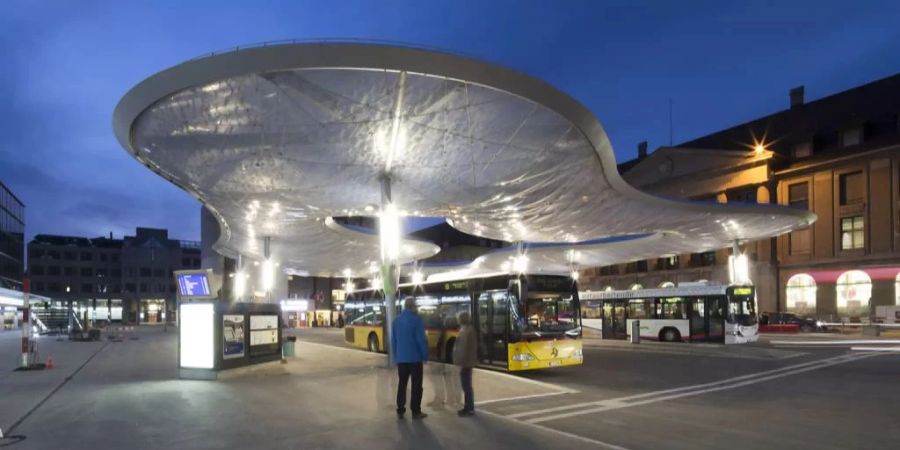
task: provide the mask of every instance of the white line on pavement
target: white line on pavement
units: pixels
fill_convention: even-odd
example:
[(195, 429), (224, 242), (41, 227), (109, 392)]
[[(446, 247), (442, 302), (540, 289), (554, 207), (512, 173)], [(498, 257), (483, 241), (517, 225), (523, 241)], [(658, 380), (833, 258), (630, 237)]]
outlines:
[(823, 346), (834, 345), (838, 346), (845, 345), (864, 345), (873, 344), (877, 345), (882, 344), (900, 344), (900, 340), (891, 340), (887, 339), (881, 340), (839, 340), (827, 340), (805, 341), (770, 341), (770, 344), (775, 345), (815, 346)]
[[(615, 401), (626, 401), (667, 394), (699, 389), (754, 378), (797, 369), (814, 365), (827, 361), (858, 356), (849, 354), (830, 358), (802, 363), (735, 377), (712, 382), (644, 393), (619, 398)], [(565, 410), (582, 408), (600, 405), (612, 400), (605, 400), (561, 406), (539, 410), (528, 411), (510, 415), (507, 417), (516, 418)]]
[(575, 434), (536, 424), (520, 421), (492, 412), (480, 409), (477, 414), (485, 414), (494, 417), (512, 422), (519, 425), (523, 425), (538, 429), (542, 431), (563, 436), (597, 446), (603, 448), (613, 450), (628, 450), (627, 448), (613, 444), (589, 438)]
[(482, 401), (478, 401), (475, 403), (477, 406), (481, 406), (494, 403), (520, 400), (536, 398), (549, 396), (562, 395), (572, 393), (577, 391), (568, 392), (566, 391), (561, 391), (559, 392), (551, 392), (511, 397), (503, 398), (493, 399)]
[(598, 402), (602, 406), (571, 412), (529, 419), (525, 422), (533, 424), (575, 416), (643, 405), (692, 396), (732, 389), (759, 383), (770, 380), (793, 375), (853, 361), (877, 355), (874, 353), (866, 353), (815, 361), (819, 364), (804, 367), (767, 376), (757, 377), (734, 383), (696, 390), (638, 401), (625, 403), (620, 399), (614, 399)]
[(900, 347), (851, 347), (851, 351), (861, 351), (882, 352), (900, 352)]

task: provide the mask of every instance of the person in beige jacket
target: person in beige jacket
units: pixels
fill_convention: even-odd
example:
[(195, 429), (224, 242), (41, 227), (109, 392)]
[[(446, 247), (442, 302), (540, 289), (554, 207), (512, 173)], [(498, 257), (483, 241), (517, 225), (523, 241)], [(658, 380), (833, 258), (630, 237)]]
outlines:
[(478, 358), (477, 353), (477, 339), (475, 331), (471, 323), (471, 316), (469, 312), (463, 311), (456, 316), (460, 326), (460, 330), (454, 345), (452, 358), (454, 365), (460, 366), (460, 380), (464, 396), (464, 408), (458, 411), (458, 415), (461, 417), (471, 416), (475, 414), (474, 409), (474, 398), (472, 380), (473, 368), (477, 363)]

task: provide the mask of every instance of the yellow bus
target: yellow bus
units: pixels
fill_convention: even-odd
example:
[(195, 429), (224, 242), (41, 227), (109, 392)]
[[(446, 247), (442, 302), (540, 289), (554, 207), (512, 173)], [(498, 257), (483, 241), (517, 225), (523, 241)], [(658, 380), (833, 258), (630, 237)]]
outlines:
[[(478, 351), (481, 364), (510, 371), (530, 370), (562, 366), (579, 365), (583, 363), (580, 308), (576, 283), (571, 277), (550, 275), (508, 275), (504, 274), (470, 278), (400, 285), (396, 301), (398, 314), (406, 298), (414, 297), (425, 326), (431, 357), (436, 360), (451, 363), (453, 347), (459, 328), (455, 315), (461, 311), (471, 311), (478, 338)], [(380, 289), (367, 289), (348, 294), (345, 305), (345, 340), (348, 344), (375, 352), (384, 351), (384, 296)]]

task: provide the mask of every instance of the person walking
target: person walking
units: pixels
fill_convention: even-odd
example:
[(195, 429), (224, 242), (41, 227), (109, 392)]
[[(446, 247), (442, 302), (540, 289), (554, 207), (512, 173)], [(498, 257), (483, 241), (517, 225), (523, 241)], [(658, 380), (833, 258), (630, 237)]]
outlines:
[(457, 319), (460, 326), (460, 330), (454, 345), (452, 358), (453, 364), (460, 367), (460, 382), (464, 395), (464, 408), (458, 411), (459, 417), (475, 416), (474, 407), (474, 397), (472, 380), (473, 368), (477, 363), (477, 339), (474, 328), (471, 324), (471, 317), (470, 313), (466, 311), (462, 311), (457, 315)]
[(412, 378), (410, 406), (413, 419), (421, 419), (427, 417), (421, 410), (423, 375), (423, 364), (428, 358), (428, 347), (423, 322), (417, 313), (414, 297), (407, 297), (404, 302), (404, 307), (402, 312), (394, 321), (391, 328), (391, 350), (394, 354), (398, 369), (399, 379), (397, 397), (397, 407), (396, 411), (399, 418), (403, 418), (406, 408), (406, 392), (409, 379)]

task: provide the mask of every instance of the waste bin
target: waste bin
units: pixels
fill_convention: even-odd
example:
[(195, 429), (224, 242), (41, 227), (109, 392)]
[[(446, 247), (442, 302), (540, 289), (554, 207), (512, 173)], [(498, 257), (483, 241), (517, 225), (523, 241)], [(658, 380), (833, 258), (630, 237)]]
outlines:
[(295, 357), (295, 352), (296, 336), (288, 336), (283, 343), (283, 357)]
[(630, 341), (632, 344), (636, 344), (640, 343), (640, 320), (632, 320), (631, 324), (631, 328)]

